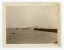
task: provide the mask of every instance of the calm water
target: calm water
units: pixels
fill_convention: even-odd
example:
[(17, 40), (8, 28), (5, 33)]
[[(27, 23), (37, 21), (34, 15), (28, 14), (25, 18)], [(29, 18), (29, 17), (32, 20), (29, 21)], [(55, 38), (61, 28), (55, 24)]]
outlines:
[(20, 29), (12, 28), (7, 28), (6, 31), (6, 42), (9, 44), (38, 44), (49, 43), (53, 43), (57, 41), (57, 33), (47, 32), (41, 31), (29, 30), (18, 28)]

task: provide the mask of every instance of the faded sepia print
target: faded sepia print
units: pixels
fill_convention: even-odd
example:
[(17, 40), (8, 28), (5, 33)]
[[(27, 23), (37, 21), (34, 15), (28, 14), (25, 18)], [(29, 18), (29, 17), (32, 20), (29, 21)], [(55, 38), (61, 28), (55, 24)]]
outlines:
[(58, 42), (58, 38), (57, 40), (58, 36), (58, 27), (59, 21), (58, 23), (59, 15), (59, 4), (57, 3), (51, 3), (53, 4), (49, 3), (41, 3), (35, 2), (37, 3), (20, 3), (19, 5), (17, 4), (18, 5), (12, 4), (8, 5), (7, 3), (6, 8), (6, 44), (48, 44), (52, 43), (53, 44), (57, 44)]

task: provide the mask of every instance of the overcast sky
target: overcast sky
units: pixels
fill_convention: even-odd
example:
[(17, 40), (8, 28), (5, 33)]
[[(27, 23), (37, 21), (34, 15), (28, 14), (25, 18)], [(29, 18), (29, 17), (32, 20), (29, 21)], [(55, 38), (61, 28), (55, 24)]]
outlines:
[(58, 6), (56, 5), (52, 5), (54, 6), (7, 6), (6, 9), (6, 23), (8, 28), (12, 28), (21, 27), (19, 28), (26, 27), (32, 27), (36, 26), (44, 28), (57, 28), (58, 24)]

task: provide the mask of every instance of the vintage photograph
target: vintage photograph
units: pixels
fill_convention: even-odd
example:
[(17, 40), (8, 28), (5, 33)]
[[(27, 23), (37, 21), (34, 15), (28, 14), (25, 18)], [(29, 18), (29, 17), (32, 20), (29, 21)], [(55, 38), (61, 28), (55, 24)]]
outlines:
[(21, 3), (16, 5), (14, 4), (9, 3), (11, 4), (9, 6), (7, 3), (6, 8), (6, 44), (52, 44), (50, 43), (55, 44), (59, 43), (58, 42), (58, 35), (59, 21), (59, 4), (57, 3), (41, 3), (36, 2), (32, 3)]

